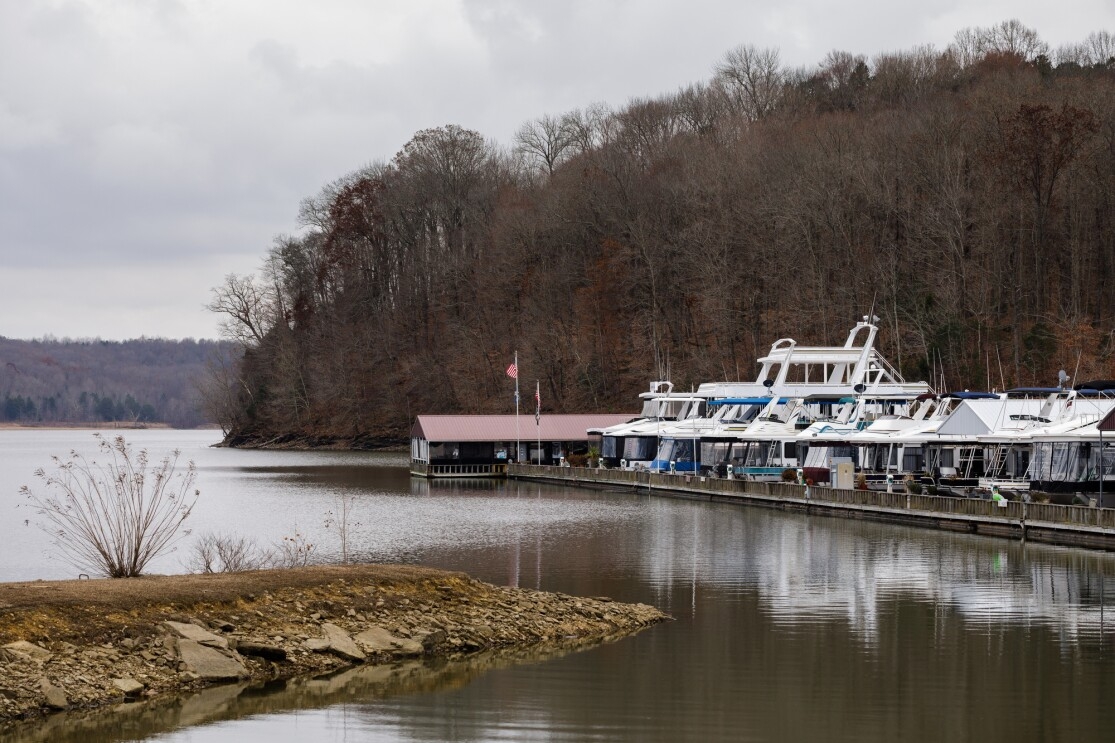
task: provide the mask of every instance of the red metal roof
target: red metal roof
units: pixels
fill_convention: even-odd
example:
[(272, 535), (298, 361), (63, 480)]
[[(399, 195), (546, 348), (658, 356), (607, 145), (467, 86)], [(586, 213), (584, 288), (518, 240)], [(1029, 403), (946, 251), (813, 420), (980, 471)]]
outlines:
[(533, 440), (538, 439), (546, 441), (583, 441), (589, 439), (586, 430), (590, 428), (602, 428), (626, 422), (639, 416), (635, 414), (542, 414), (536, 427), (534, 414), (518, 416), (518, 433), (516, 432), (516, 415), (418, 415), (411, 431), (411, 438), (421, 438), (434, 442), (497, 441)]

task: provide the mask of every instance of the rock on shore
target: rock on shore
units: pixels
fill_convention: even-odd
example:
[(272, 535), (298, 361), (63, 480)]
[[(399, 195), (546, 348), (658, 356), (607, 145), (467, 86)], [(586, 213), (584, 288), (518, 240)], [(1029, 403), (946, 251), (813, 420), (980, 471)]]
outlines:
[(0, 585), (0, 723), (65, 709), (86, 708), (239, 680), (264, 680), (325, 672), (351, 665), (388, 663), (423, 656), (456, 657), (485, 650), (517, 647), (630, 633), (668, 618), (654, 607), (490, 585), (461, 574), (414, 567), (365, 565), (204, 576), (168, 576), (122, 580), (43, 582)]

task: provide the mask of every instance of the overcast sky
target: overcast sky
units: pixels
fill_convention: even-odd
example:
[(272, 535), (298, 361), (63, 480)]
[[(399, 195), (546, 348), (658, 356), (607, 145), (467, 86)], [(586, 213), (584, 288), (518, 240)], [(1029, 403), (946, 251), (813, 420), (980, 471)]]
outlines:
[(203, 308), (225, 274), (255, 272), (275, 235), (295, 232), (298, 202), (335, 178), (372, 161), (390, 159), (418, 130), (452, 123), (471, 128), (505, 146), (523, 121), (600, 102), (619, 107), (633, 97), (658, 95), (707, 78), (724, 51), (743, 43), (780, 48), (786, 66), (813, 66), (834, 48), (868, 56), (928, 44), (944, 49), (958, 29), (1018, 18), (1055, 49), (1101, 29), (1115, 32), (1115, 0), (936, 0), (873, 2), (866, 0), (401, 0), (0, 0), (0, 336), (19, 338), (216, 337), (218, 320)]

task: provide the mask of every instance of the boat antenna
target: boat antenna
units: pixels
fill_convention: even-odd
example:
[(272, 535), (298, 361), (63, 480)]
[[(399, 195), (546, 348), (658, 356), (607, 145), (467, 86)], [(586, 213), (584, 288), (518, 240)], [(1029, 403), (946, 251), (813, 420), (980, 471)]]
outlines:
[(999, 369), (1002, 387), (1005, 392), (1007, 388), (1005, 382), (1005, 378), (1001, 361), (1001, 358), (998, 345), (996, 345), (996, 349), (997, 361)]

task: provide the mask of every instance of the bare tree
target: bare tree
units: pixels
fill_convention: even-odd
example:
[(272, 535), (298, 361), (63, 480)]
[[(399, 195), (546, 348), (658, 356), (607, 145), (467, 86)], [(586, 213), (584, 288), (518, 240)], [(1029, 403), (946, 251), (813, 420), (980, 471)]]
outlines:
[(1041, 56), (1048, 57), (1050, 53), (1049, 45), (1041, 40), (1036, 31), (1025, 26), (1017, 19), (1011, 19), (990, 27), (971, 27), (963, 29), (956, 34), (951, 48), (957, 55), (962, 66), (969, 67), (990, 54), (1014, 56), (1024, 61), (1031, 62)]
[(517, 151), (538, 162), (548, 175), (552, 175), (556, 166), (566, 158), (574, 142), (573, 134), (565, 119), (548, 115), (539, 118), (523, 124), (515, 136), (515, 147)]
[(1058, 65), (1067, 64), (1075, 64), (1081, 67), (1098, 66), (1115, 68), (1115, 35), (1105, 31), (1092, 32), (1082, 43), (1062, 45), (1056, 52), (1056, 61)]
[(1050, 51), (1047, 43), (1041, 40), (1036, 30), (1026, 27), (1017, 19), (1010, 19), (983, 30), (982, 37), (982, 49), (984, 53), (995, 53), (1016, 55), (1027, 61), (1033, 61), (1040, 56), (1048, 56)]
[(782, 96), (785, 74), (781, 67), (779, 50), (774, 48), (758, 48), (751, 45), (741, 45), (727, 52), (715, 68), (714, 80), (727, 94), (741, 112), (751, 121), (758, 121), (774, 111)]
[(587, 152), (612, 140), (620, 128), (611, 109), (605, 104), (594, 104), (585, 109), (579, 109), (562, 116), (562, 126), (568, 132), (572, 146), (580, 153)]
[(183, 523), (190, 515), (200, 492), (191, 489), (197, 474), (192, 460), (184, 472), (175, 472), (180, 451), (174, 452), (148, 471), (148, 453), (144, 449), (135, 454), (121, 435), (109, 442), (99, 434), (94, 434), (99, 450), (105, 457), (103, 464), (73, 451), (67, 461), (54, 456), (55, 471), (49, 474), (41, 468), (35, 472), (47, 490), (41, 496), (25, 485), (19, 491), (46, 521), (39, 526), (50, 535), (63, 558), (79, 569), (88, 569), (114, 578), (139, 576), (152, 559), (172, 547), (175, 542), (190, 532), (181, 530)]
[(1087, 54), (1087, 60), (1089, 64), (1115, 68), (1115, 35), (1107, 31), (1098, 31), (1090, 34), (1085, 40), (1083, 44)]
[(223, 285), (212, 290), (214, 297), (207, 306), (207, 310), (228, 316), (221, 323), (222, 336), (237, 342), (244, 347), (262, 343), (270, 321), (271, 298), (265, 288), (258, 286), (251, 275), (241, 277), (234, 274), (228, 274)]
[(335, 529), (339, 538), (341, 553), (341, 562), (346, 565), (349, 561), (349, 555), (348, 546), (352, 528), (361, 526), (360, 522), (355, 522), (350, 518), (355, 499), (351, 494), (339, 494), (335, 500), (335, 510), (331, 510), (326, 513), (325, 525), (326, 529)]

